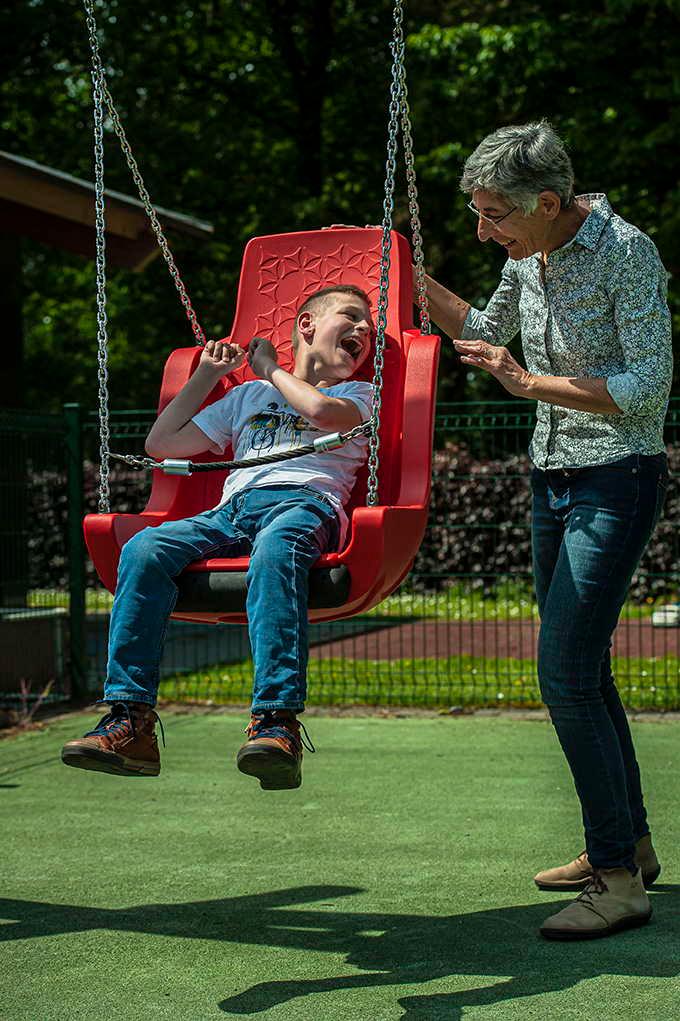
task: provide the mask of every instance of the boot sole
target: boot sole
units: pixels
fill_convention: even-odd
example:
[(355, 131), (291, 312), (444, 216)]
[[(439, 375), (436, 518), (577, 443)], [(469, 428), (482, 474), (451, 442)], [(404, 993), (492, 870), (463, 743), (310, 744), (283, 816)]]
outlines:
[(76, 749), (62, 750), (62, 762), (68, 766), (115, 775), (136, 777), (151, 776), (158, 776), (160, 772), (160, 763), (148, 762), (141, 762), (121, 756), (92, 749), (85, 751), (80, 751)]
[(246, 746), (237, 753), (237, 767), (242, 773), (259, 778), (262, 790), (273, 790), (298, 789), (302, 783), (300, 763), (292, 759), (283, 752), (278, 752), (273, 749), (261, 749)]
[(589, 884), (591, 876), (581, 881), (567, 881), (560, 883), (544, 883), (534, 880), (535, 884), (539, 890), (554, 892), (555, 891), (581, 891)]
[[(590, 877), (583, 880), (558, 883), (544, 883), (534, 880), (536, 887), (541, 890), (553, 892), (565, 891), (566, 892), (584, 890), (590, 881)], [(657, 869), (647, 872), (642, 873), (643, 884), (647, 890), (655, 883), (661, 872), (660, 865)]]
[(542, 937), (548, 940), (565, 941), (572, 941), (603, 938), (631, 928), (640, 927), (648, 923), (652, 916), (651, 907), (649, 913), (645, 915), (637, 915), (622, 919), (604, 929), (590, 930), (564, 930), (539, 928), (539, 932)]

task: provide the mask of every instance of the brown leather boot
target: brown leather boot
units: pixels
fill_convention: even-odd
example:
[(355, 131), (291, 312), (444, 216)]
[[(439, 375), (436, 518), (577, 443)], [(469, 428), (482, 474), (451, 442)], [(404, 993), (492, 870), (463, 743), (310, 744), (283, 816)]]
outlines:
[(62, 749), (62, 760), (66, 765), (123, 776), (157, 776), (160, 772), (160, 758), (155, 731), (155, 722), (160, 720), (153, 707), (139, 703), (120, 703), (112, 704), (109, 711), (99, 722), (95, 729), (87, 733), (84, 737), (67, 742)]
[(316, 751), (304, 727), (297, 719), (294, 713), (286, 710), (276, 710), (253, 714), (246, 732), (248, 739), (237, 752), (237, 767), (241, 772), (259, 778), (261, 788), (267, 790), (294, 789), (301, 786), (301, 771), (304, 737), (308, 738), (305, 745), (311, 752)]
[[(540, 872), (533, 879), (539, 889), (554, 891), (571, 891), (585, 889), (593, 875), (593, 869), (587, 856), (587, 852), (583, 851), (576, 859), (565, 865), (548, 869)], [(661, 868), (651, 842), (651, 835), (648, 834), (638, 840), (635, 846), (634, 864), (641, 869), (644, 888), (650, 888), (660, 875)]]
[(646, 924), (652, 916), (652, 908), (642, 882), (641, 868), (633, 876), (627, 868), (593, 870), (592, 878), (578, 898), (561, 911), (547, 919), (540, 928), (540, 934), (547, 939), (560, 940), (573, 940), (605, 937), (625, 929)]

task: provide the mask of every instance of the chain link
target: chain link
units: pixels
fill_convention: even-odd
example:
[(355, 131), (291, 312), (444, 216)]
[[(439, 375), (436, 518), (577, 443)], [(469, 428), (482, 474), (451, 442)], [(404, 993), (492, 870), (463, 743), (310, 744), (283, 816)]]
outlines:
[(405, 64), (405, 42), (401, 31), (399, 42), (400, 51), (401, 97), (401, 118), (409, 207), (416, 281), (416, 303), (419, 309), (420, 331), (422, 335), (429, 335), (431, 331), (425, 274), (423, 245), (413, 148), (413, 143)]
[[(374, 394), (369, 437), (367, 505), (377, 505), (380, 437), (379, 437), (392, 239), (392, 227), (399, 125), (401, 119), (416, 276), (416, 297), (422, 334), (430, 333), (421, 228), (405, 67), (405, 44), (403, 32), (403, 0), (394, 0), (391, 75), (386, 171), (383, 210), (380, 274), (373, 382)], [(93, 0), (84, 0), (91, 51), (95, 134), (95, 183), (99, 400), (101, 465), (99, 511), (109, 511), (109, 436), (105, 246), (103, 137), (103, 107), (105, 103), (127, 163), (192, 329), (197, 344), (204, 347), (206, 339), (178, 270), (130, 146), (106, 82), (99, 54)]]
[(102, 69), (91, 0), (85, 0), (87, 25), (92, 58), (92, 69), (94, 124), (95, 210), (96, 272), (97, 336), (99, 421), (100, 429), (100, 469), (98, 509), (100, 513), (108, 513), (110, 508), (109, 463), (110, 456), (109, 443), (108, 349), (107, 326), (106, 293), (104, 180)]
[(100, 441), (100, 460), (99, 513), (108, 513), (110, 509), (110, 490), (109, 475), (110, 447), (108, 372), (108, 349), (106, 295), (106, 238), (105, 231), (103, 117), (105, 102), (114, 128), (141, 199), (185, 311), (197, 344), (205, 347), (206, 336), (199, 322), (173, 257), (128, 141), (106, 81), (99, 51), (96, 20), (94, 14), (94, 0), (83, 0), (92, 59), (91, 75), (93, 87), (95, 191), (96, 287)]
[[(118, 138), (128, 166), (131, 172), (149, 220), (189, 321), (197, 345), (205, 347), (206, 339), (204, 331), (200, 324), (166, 239), (130, 146), (107, 84), (102, 75), (102, 91), (115, 132)], [(85, 0), (86, 4), (92, 0)]]
[(405, 43), (403, 29), (403, 0), (394, 0), (391, 50), (393, 58), (390, 96), (382, 242), (373, 385), (374, 399), (369, 440), (367, 505), (374, 505), (378, 503), (379, 437), (387, 314), (392, 224), (399, 123), (401, 119), (416, 279), (416, 302), (419, 309), (420, 330), (423, 335), (431, 333), (427, 295), (420, 216), (413, 149), (413, 143), (405, 68)]
[[(102, 107), (105, 102), (115, 132), (139, 193), (143, 205), (191, 326), (196, 342), (199, 346), (205, 346), (206, 337), (197, 317), (161, 226), (135, 159), (106, 81), (98, 50), (94, 12), (94, 0), (82, 0), (85, 7), (92, 54), (95, 119), (102, 123)], [(101, 156), (103, 161), (103, 142)]]
[(389, 277), (392, 241), (391, 233), (394, 205), (394, 196), (402, 79), (399, 61), (401, 57), (399, 42), (403, 17), (402, 0), (395, 0), (394, 11), (393, 39), (391, 45), (393, 60), (390, 94), (387, 152), (383, 212), (379, 292), (377, 314), (373, 385), (374, 389), (369, 442), (367, 491), (366, 504), (372, 506), (378, 504), (378, 480), (380, 439), (379, 435), (383, 377), (385, 340), (387, 320)]

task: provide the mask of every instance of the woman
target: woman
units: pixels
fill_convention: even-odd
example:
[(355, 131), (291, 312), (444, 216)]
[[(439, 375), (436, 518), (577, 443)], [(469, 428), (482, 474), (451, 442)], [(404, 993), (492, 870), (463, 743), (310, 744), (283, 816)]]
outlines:
[[(551, 939), (593, 938), (647, 922), (652, 912), (643, 881), (653, 883), (660, 871), (651, 843), (633, 743), (611, 670), (610, 643), (631, 578), (661, 512), (668, 479), (662, 432), (672, 373), (670, 317), (666, 301), (666, 274), (651, 239), (613, 212), (605, 195), (574, 195), (572, 166), (562, 143), (547, 122), (502, 128), (485, 138), (466, 162), (460, 188), (469, 195), (480, 241), (494, 240), (508, 255), (499, 286), (483, 312), (427, 277), (431, 316), (453, 340), (463, 362), (491, 373), (511, 394), (537, 401), (537, 422), (531, 445), (533, 506), (533, 567), (541, 624), (538, 649), (538, 672), (542, 694), (574, 778), (583, 813), (587, 850), (569, 865), (539, 873), (535, 880), (542, 889), (583, 889), (579, 897), (543, 924), (540, 934)], [(520, 330), (526, 368), (517, 363), (505, 346)]]

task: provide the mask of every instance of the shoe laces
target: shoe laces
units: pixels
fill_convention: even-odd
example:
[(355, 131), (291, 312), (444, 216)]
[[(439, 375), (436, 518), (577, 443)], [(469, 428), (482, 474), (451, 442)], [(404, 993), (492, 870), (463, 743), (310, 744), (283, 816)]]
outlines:
[[(84, 736), (97, 736), (123, 733), (129, 726), (134, 737), (136, 736), (135, 717), (135, 711), (130, 709), (130, 704), (124, 702), (110, 703), (100, 701), (95, 704), (111, 704), (110, 711), (104, 715), (93, 730), (89, 732)], [(163, 724), (158, 714), (153, 708), (149, 707), (149, 712), (158, 723), (160, 728), (163, 746), (166, 747)]]
[(577, 901), (581, 901), (585, 906), (595, 910), (594, 896), (602, 894), (608, 891), (608, 887), (601, 874), (598, 870), (593, 870), (592, 877), (584, 889), (576, 899)]
[(298, 751), (301, 746), (312, 753), (317, 751), (303, 723), (295, 717), (282, 716), (275, 711), (265, 711), (265, 712), (253, 714), (249, 724), (245, 731), (249, 738), (267, 737), (276, 737), (291, 741)]

